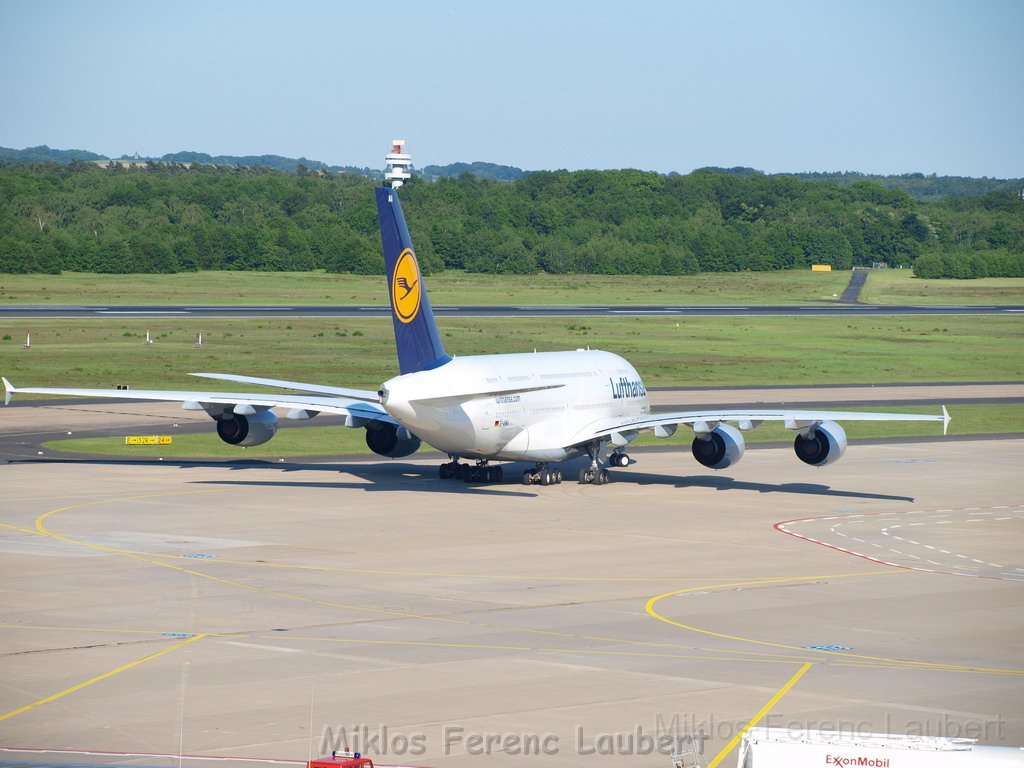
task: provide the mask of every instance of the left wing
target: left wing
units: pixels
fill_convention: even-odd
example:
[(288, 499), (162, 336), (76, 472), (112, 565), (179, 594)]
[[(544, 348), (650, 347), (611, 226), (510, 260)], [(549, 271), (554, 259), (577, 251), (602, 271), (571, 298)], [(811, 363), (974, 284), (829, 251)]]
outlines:
[(697, 434), (713, 431), (721, 422), (737, 424), (742, 431), (755, 428), (765, 421), (782, 422), (787, 429), (802, 431), (827, 421), (923, 421), (942, 422), (943, 434), (947, 433), (950, 418), (944, 405), (941, 415), (935, 415), (842, 411), (828, 411), (793, 409), (757, 409), (689, 411), (651, 414), (643, 417), (617, 422), (611, 419), (600, 422), (573, 437), (569, 445), (574, 446), (598, 440), (607, 440), (617, 446), (627, 445), (639, 432), (653, 430), (658, 437), (670, 437), (681, 424), (691, 426)]

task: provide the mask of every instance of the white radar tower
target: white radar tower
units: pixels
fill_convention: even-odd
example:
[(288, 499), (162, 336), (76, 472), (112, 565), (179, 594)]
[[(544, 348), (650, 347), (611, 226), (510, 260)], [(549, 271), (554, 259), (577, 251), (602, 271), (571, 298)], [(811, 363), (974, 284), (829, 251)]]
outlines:
[(386, 156), (386, 163), (385, 180), (394, 188), (399, 188), (407, 180), (411, 178), (410, 170), (412, 165), (411, 155), (404, 151), (405, 140), (393, 140), (391, 150)]

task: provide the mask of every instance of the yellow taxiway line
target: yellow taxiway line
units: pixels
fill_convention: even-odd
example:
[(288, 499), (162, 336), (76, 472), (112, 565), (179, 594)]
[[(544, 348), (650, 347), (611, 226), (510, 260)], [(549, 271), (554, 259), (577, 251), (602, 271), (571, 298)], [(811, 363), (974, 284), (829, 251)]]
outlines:
[(743, 728), (738, 731), (709, 764), (707, 768), (716, 768), (738, 744), (744, 733), (757, 724), (802, 677), (813, 665), (812, 661), (803, 665), (747, 723)]
[(1, 715), (0, 722), (9, 719), (73, 693), (101, 681), (109, 678), (197, 641), (208, 635), (198, 634), (163, 649), (72, 686), (64, 690)]
[[(885, 665), (889, 668), (916, 669), (951, 672), (967, 672), (1016, 676), (1024, 675), (1024, 670), (997, 668), (989, 668), (865, 655), (839, 651), (820, 650), (815, 652), (834, 658)], [(665, 623), (693, 632), (722, 639), (791, 651), (806, 652), (808, 649), (786, 644), (727, 634), (688, 625), (671, 619), (655, 610), (655, 605), (663, 599), (690, 592), (701, 590), (748, 586), (755, 584), (750, 582), (735, 582), (708, 587), (698, 587), (672, 591), (650, 598), (645, 605), (645, 611), (654, 618)], [(762, 583), (776, 583), (780, 581), (790, 581), (795, 582), (822, 579), (826, 577), (800, 577), (788, 579), (767, 579)], [(914, 573), (910, 570), (879, 571), (876, 575)]]

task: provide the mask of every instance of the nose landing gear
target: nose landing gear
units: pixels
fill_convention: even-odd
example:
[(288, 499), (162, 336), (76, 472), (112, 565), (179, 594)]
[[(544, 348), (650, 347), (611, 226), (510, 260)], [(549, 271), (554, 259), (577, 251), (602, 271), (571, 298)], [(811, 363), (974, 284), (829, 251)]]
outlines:
[(627, 467), (630, 463), (630, 458), (625, 452), (614, 451), (608, 458), (608, 462), (611, 466), (620, 467)]

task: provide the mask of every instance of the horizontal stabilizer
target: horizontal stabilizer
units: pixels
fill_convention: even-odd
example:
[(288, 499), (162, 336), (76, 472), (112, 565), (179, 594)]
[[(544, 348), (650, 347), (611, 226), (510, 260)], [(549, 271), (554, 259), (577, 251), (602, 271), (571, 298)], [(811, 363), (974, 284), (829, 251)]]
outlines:
[(311, 384), (298, 382), (240, 375), (217, 373), (191, 373), (192, 376), (218, 380), (272, 387), (282, 388), (327, 395), (331, 395), (371, 402), (379, 402), (379, 397), (376, 392)]

